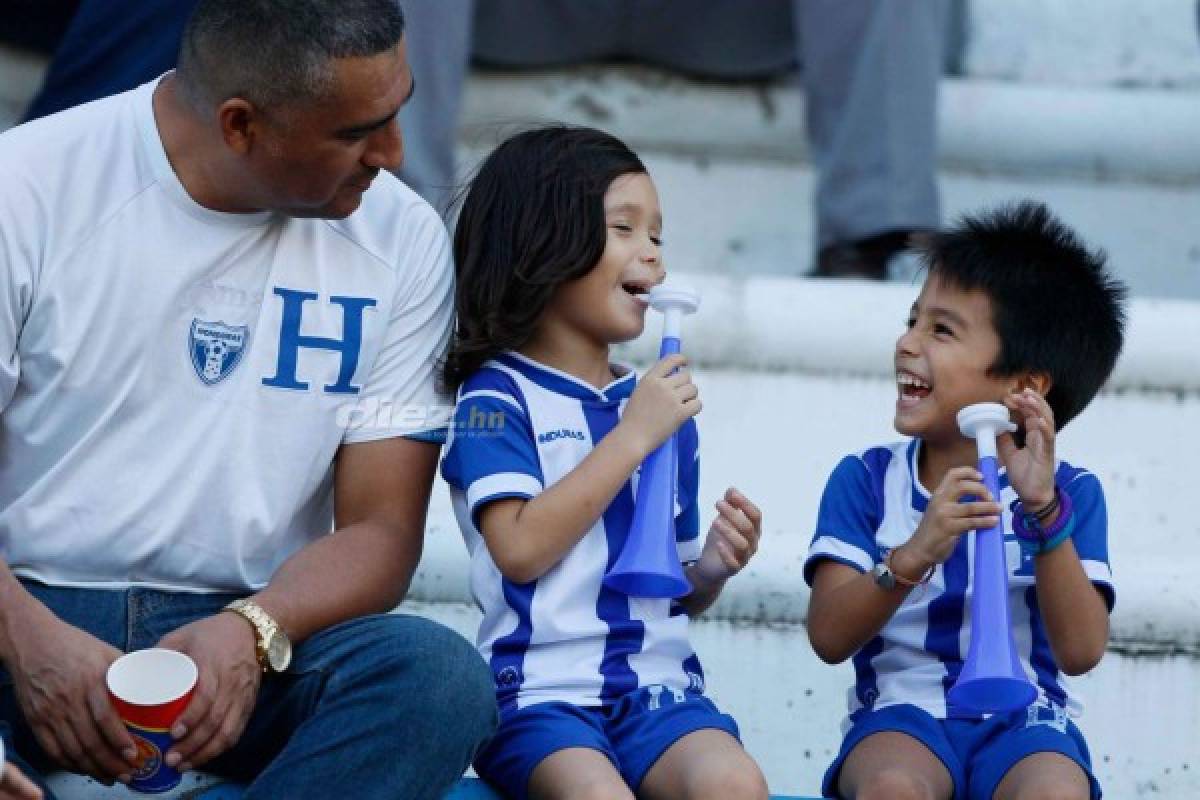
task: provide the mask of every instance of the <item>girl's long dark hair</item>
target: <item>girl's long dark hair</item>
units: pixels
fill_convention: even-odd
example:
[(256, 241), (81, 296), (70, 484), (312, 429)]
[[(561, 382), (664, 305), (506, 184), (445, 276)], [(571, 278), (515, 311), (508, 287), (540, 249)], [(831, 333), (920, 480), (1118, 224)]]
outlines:
[(444, 387), (453, 392), (489, 359), (503, 351), (522, 347), (528, 340), (557, 287), (585, 275), (601, 260), (607, 237), (603, 199), (612, 181), (623, 174), (647, 172), (642, 162), (623, 142), (605, 132), (583, 127), (551, 126), (520, 133), (503, 142), (482, 163), (464, 199), (454, 237), (457, 327), (443, 371)]

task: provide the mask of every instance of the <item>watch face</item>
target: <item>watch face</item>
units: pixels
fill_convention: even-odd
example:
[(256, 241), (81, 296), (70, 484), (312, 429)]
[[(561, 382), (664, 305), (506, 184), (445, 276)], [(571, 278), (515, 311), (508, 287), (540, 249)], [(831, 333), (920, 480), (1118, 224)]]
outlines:
[(271, 636), (267, 646), (267, 659), (271, 670), (278, 673), (286, 670), (290, 663), (292, 653), (290, 641), (284, 635), (276, 634)]
[(885, 564), (880, 563), (873, 568), (872, 574), (877, 585), (886, 590), (890, 590), (894, 588), (896, 584), (895, 578)]

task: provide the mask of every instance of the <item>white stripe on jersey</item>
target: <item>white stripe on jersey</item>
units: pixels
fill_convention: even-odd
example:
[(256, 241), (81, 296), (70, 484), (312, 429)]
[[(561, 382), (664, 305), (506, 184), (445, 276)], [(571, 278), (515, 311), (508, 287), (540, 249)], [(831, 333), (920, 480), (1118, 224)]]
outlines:
[(534, 477), (521, 473), (498, 473), (481, 478), (471, 484), (466, 493), (468, 507), (473, 511), (481, 500), (503, 493), (521, 492), (530, 496), (535, 496), (543, 490), (541, 483)]
[(507, 403), (512, 406), (518, 411), (522, 411), (520, 404), (515, 398), (508, 394), (492, 390), (475, 390), (463, 394), (458, 398), (458, 402), (474, 398), (485, 397), (495, 398)]
[(856, 565), (864, 572), (870, 571), (875, 565), (874, 559), (860, 548), (831, 536), (818, 536), (810, 547), (810, 558), (815, 552), (839, 561), (849, 562)]

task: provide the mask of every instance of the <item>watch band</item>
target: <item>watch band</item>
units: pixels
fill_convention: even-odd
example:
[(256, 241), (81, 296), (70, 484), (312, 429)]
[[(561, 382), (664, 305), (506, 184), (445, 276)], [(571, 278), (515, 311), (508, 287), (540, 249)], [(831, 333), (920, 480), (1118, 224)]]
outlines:
[(224, 609), (239, 615), (248, 621), (255, 630), (256, 644), (256, 657), (260, 666), (264, 672), (273, 672), (269, 656), (268, 649), (273, 636), (283, 635), (282, 629), (274, 619), (260, 606), (248, 598), (239, 598), (228, 604)]
[(898, 548), (892, 548), (887, 553), (884, 559), (884, 563), (889, 571), (893, 576), (896, 583), (909, 588), (914, 588), (927, 584), (932, 578), (936, 570), (936, 564), (931, 564), (920, 578), (916, 580), (910, 579), (898, 573), (895, 569), (892, 562), (893, 556)]
[(897, 573), (892, 564), (892, 558), (897, 548), (893, 548), (885, 554), (883, 561), (876, 563), (871, 572), (875, 583), (882, 588), (889, 591), (899, 586), (910, 589), (923, 586), (929, 582), (936, 570), (936, 564), (930, 566), (919, 580), (913, 580)]

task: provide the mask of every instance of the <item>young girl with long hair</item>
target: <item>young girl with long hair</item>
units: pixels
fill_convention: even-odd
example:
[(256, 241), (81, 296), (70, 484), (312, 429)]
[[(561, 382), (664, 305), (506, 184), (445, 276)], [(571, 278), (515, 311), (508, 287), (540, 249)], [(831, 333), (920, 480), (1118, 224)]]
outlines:
[[(696, 415), (702, 407), (683, 355), (663, 358), (641, 377), (610, 360), (610, 346), (636, 338), (644, 328), (648, 291), (666, 277), (661, 257), (662, 220), (656, 188), (640, 159), (615, 137), (587, 128), (550, 127), (518, 134), (500, 145), (483, 163), (464, 200), (455, 237), (458, 327), (445, 370), (446, 383), (458, 392), (455, 422), (443, 469), (471, 558), (471, 588), (484, 615), (477, 643), (493, 672), (501, 722), (497, 734), (476, 760), (476, 771), (512, 798), (694, 798), (766, 800), (767, 790), (760, 770), (740, 744), (736, 723), (704, 696), (704, 674), (686, 636), (689, 617), (706, 609), (758, 548), (762, 515), (752, 502), (732, 488), (716, 504), (716, 518), (705, 538), (699, 535)], [(675, 537), (691, 592), (678, 600), (631, 597), (605, 587), (602, 579), (622, 550), (633, 515), (635, 473), (646, 456), (677, 431), (680, 448)]]

